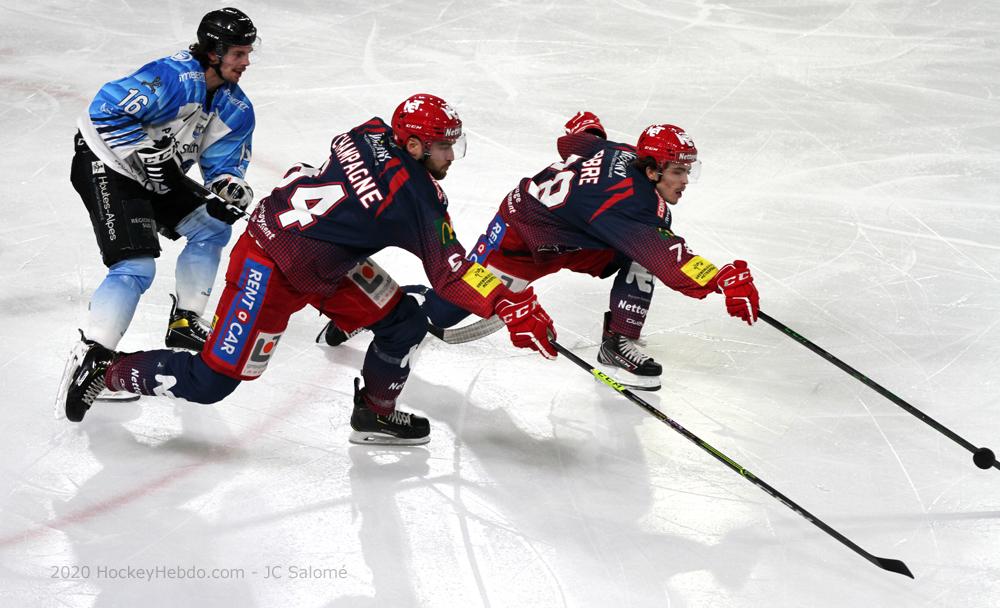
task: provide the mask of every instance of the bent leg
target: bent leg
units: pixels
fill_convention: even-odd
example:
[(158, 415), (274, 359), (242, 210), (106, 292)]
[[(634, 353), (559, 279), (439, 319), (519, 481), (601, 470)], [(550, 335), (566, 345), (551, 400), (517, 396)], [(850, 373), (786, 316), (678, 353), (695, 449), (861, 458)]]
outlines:
[(613, 283), (610, 295), (610, 314), (605, 330), (620, 334), (632, 340), (639, 338), (651, 304), (654, 286), (654, 278), (650, 272), (635, 262), (625, 259), (622, 263)]
[(194, 312), (199, 316), (204, 313), (219, 266), (222, 250), (228, 242), (232, 232), (231, 227), (223, 222), (208, 215), (205, 206), (201, 205), (176, 225), (176, 232), (185, 237), (187, 242), (177, 259), (175, 274), (176, 281), (177, 309)]
[(155, 350), (127, 354), (118, 359), (109, 367), (105, 376), (105, 385), (113, 391), (124, 391), (145, 395), (161, 395), (203, 404), (216, 403), (232, 393), (240, 383), (239, 379), (230, 377), (209, 368), (199, 354), (169, 350)]
[(139, 257), (116, 262), (110, 267), (107, 275), (95, 291), (90, 300), (88, 321), (85, 333), (86, 337), (109, 349), (114, 350), (130, 324), (141, 296), (150, 286), (155, 276), (155, 260), (151, 257)]

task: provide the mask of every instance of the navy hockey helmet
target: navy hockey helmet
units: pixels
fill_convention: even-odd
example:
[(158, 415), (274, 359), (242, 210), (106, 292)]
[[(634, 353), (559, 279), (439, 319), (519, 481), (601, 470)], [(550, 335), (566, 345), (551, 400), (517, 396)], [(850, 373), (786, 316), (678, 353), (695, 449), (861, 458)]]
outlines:
[(231, 46), (253, 45), (257, 38), (257, 30), (250, 18), (243, 12), (235, 8), (228, 7), (209, 12), (202, 18), (197, 31), (198, 44), (204, 52), (214, 52), (219, 55), (224, 55), (227, 49)]

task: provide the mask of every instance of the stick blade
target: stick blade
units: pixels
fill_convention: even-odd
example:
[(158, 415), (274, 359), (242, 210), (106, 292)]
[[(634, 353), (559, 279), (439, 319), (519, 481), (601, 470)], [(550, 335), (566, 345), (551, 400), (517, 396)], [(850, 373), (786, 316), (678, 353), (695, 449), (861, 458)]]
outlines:
[(888, 558), (880, 558), (876, 557), (876, 564), (883, 569), (903, 575), (913, 579), (915, 578), (905, 563), (900, 560)]

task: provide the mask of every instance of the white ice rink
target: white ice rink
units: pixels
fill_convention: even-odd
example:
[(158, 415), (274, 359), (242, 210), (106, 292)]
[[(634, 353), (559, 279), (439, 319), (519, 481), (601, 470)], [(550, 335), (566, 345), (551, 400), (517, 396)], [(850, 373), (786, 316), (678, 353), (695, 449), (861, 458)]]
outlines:
[[(994, 607), (1000, 605), (1000, 471), (975, 469), (969, 452), (766, 324), (748, 327), (726, 315), (721, 297), (696, 302), (659, 285), (645, 330), (646, 349), (664, 364), (664, 390), (642, 397), (867, 550), (909, 564), (915, 581), (874, 566), (565, 359), (550, 362), (510, 346), (503, 333), (460, 347), (425, 341), (401, 404), (432, 419), (432, 443), (412, 449), (372, 449), (348, 444), (351, 386), (369, 340), (361, 337), (336, 350), (313, 343), (323, 321), (310, 308), (294, 318), (266, 375), (213, 407), (146, 398), (131, 404), (95, 407), (80, 425), (53, 419), (51, 406), (64, 362), (104, 270), (83, 205), (68, 180), (75, 121), (102, 83), (190, 44), (200, 15), (217, 6), (182, 2), (1, 2), (0, 7), (0, 441), (0, 607), (343, 607)], [(975, 444), (1000, 448), (1000, 33), (1000, 4), (973, 0), (657, 2), (653, 1), (315, 2), (239, 2), (257, 24), (263, 43), (241, 83), (256, 107), (257, 123), (249, 182), (263, 196), (292, 162), (323, 162), (331, 137), (376, 115), (387, 117), (404, 96), (427, 91), (449, 99), (465, 120), (470, 150), (444, 181), (459, 238), (469, 247), (517, 180), (556, 160), (554, 141), (567, 117), (584, 108), (599, 114), (613, 139), (632, 143), (649, 123), (678, 123), (695, 139), (705, 168), (674, 211), (674, 226), (696, 252), (719, 264), (738, 258), (750, 261), (765, 310)], [(564, 345), (593, 361), (611, 282), (563, 273), (537, 283)], [(122, 350), (161, 347), (179, 244), (165, 241), (156, 282), (143, 299)], [(392, 249), (376, 257), (402, 283), (425, 282), (417, 259)]]

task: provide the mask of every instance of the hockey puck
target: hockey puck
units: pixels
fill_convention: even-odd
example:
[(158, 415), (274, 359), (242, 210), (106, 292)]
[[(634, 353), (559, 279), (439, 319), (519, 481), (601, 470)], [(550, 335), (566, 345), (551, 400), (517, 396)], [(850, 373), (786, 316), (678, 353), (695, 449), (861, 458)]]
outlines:
[(975, 451), (973, 458), (975, 464), (978, 468), (986, 470), (994, 466), (996, 462), (993, 451), (984, 447)]

